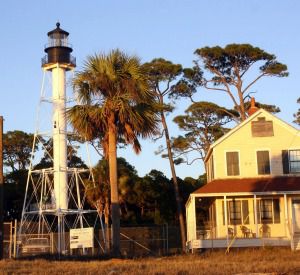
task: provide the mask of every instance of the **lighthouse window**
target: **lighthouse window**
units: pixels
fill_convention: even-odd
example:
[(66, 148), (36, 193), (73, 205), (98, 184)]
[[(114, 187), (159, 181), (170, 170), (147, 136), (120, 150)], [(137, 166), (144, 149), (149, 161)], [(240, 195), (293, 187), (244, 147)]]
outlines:
[(68, 46), (67, 43), (68, 45), (67, 40), (67, 39), (65, 35), (64, 35), (61, 41), (62, 42), (62, 46)]
[(68, 40), (67, 35), (63, 34), (55, 33), (49, 36), (49, 44), (51, 47), (62, 46), (68, 46)]
[(56, 121), (54, 121), (54, 128), (56, 128)]

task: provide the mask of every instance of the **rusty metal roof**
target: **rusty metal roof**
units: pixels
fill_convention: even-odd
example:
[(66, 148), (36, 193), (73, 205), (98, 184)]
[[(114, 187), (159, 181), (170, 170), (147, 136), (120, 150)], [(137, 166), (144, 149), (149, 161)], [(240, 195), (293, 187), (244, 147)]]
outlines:
[(236, 179), (238, 178), (222, 179), (217, 179), (210, 182), (193, 192), (193, 194), (198, 194), (221, 193), (249, 193), (272, 192), (283, 192), (300, 191), (300, 175), (298, 176), (288, 176), (272, 177), (250, 178), (244, 178)]

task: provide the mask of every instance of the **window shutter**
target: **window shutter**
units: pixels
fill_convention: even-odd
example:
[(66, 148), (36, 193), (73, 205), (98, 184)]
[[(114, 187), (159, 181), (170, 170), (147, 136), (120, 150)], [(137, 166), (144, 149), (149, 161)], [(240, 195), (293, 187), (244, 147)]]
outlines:
[(239, 156), (238, 152), (226, 152), (227, 170), (227, 174), (228, 176), (232, 176), (239, 175), (240, 174), (239, 169)]
[(283, 170), (283, 174), (289, 174), (289, 161), (288, 150), (282, 150), (282, 162)]
[(233, 159), (234, 166), (233, 164), (234, 170), (234, 175), (239, 175), (239, 156), (237, 152), (232, 156), (234, 156), (233, 158), (234, 160)]
[(270, 174), (270, 164), (269, 155), (269, 151), (257, 151), (257, 157), (258, 173), (259, 175), (263, 175)]
[(226, 156), (227, 168), (227, 175), (229, 176), (233, 174), (232, 171), (232, 153), (228, 152), (226, 152)]
[(211, 178), (213, 181), (214, 177), (214, 163), (213, 154), (211, 157)]

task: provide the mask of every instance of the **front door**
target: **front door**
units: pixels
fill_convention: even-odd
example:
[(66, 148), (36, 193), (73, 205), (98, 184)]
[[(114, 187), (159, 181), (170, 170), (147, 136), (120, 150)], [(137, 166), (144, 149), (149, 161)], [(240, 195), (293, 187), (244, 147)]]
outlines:
[(293, 218), (293, 231), (296, 233), (300, 233), (300, 200), (294, 200), (292, 204)]

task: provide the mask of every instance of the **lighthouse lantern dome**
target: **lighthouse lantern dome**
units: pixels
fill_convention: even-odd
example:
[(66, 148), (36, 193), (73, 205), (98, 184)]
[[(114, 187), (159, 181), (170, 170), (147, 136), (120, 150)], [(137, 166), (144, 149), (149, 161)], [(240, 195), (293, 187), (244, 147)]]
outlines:
[(59, 21), (56, 25), (56, 28), (48, 32), (48, 43), (45, 47), (46, 56), (42, 60), (42, 67), (47, 68), (51, 68), (52, 65), (58, 63), (66, 66), (66, 69), (70, 69), (76, 67), (76, 61), (74, 57), (70, 54), (73, 50), (71, 45), (68, 43), (68, 39), (69, 33), (66, 31), (60, 28), (60, 24)]

